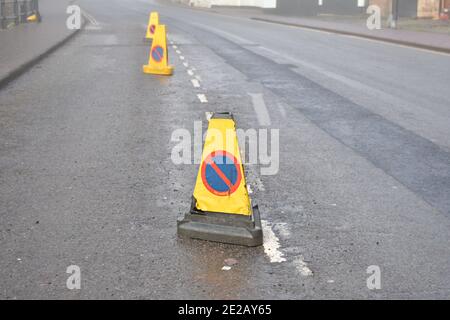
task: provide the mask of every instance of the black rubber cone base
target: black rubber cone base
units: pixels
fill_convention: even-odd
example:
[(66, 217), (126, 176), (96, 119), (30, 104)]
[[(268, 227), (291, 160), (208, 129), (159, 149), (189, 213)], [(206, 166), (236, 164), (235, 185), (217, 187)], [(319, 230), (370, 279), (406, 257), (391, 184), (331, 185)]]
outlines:
[(178, 235), (191, 238), (223, 243), (246, 246), (253, 247), (259, 246), (263, 244), (263, 236), (259, 210), (256, 205), (253, 209), (251, 216), (247, 216), (232, 214), (205, 212), (200, 212), (193, 209), (185, 215), (184, 219), (178, 221)]

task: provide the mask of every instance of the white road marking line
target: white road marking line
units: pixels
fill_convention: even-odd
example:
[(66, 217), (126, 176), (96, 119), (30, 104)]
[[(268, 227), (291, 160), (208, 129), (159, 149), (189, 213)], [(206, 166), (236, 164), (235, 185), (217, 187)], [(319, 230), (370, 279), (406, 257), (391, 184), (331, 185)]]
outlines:
[(313, 274), (313, 272), (308, 268), (307, 264), (303, 261), (303, 257), (301, 255), (300, 257), (296, 257), (298, 258), (294, 260), (294, 264), (296, 268), (302, 276), (312, 276)]
[(259, 123), (262, 126), (270, 126), (271, 122), (269, 114), (264, 101), (263, 95), (258, 93), (258, 94), (249, 93), (252, 99), (252, 103)]
[[(208, 101), (206, 95), (202, 94), (197, 94), (197, 96), (201, 103), (208, 103)], [(212, 113), (211, 112), (210, 118), (212, 117)], [(207, 117), (208, 119), (208, 116)], [(209, 122), (209, 119), (208, 120)]]
[[(265, 253), (269, 258), (271, 263), (282, 263), (288, 260), (284, 257), (284, 253), (280, 249), (280, 245), (279, 238), (275, 234), (270, 223), (265, 220), (261, 220), (264, 236), (264, 242), (263, 244)], [(301, 255), (294, 259), (293, 263), (297, 270), (301, 275), (305, 277), (314, 275), (313, 273), (306, 263)], [(281, 229), (284, 234), (288, 235), (291, 233), (286, 229), (286, 224), (280, 223), (282, 224), (276, 224), (277, 229)]]
[(200, 76), (199, 75), (195, 75), (195, 78), (200, 81), (202, 80)]
[(283, 118), (286, 119), (287, 117), (286, 111), (284, 105), (281, 103), (277, 103), (279, 110)]
[(87, 27), (86, 25), (85, 30), (90, 31), (96, 31), (101, 30), (103, 29), (99, 26), (95, 26), (91, 24), (87, 25)]
[(194, 74), (194, 72), (193, 71), (189, 69), (188, 71), (187, 69), (187, 73), (191, 76), (195, 75)]
[(264, 236), (264, 241), (263, 245), (265, 254), (269, 257), (271, 263), (278, 263), (285, 262), (284, 254), (279, 250), (280, 248), (279, 240), (273, 231), (269, 222), (265, 220), (261, 220)]
[(196, 79), (191, 79), (192, 84), (195, 88), (199, 88), (200, 86), (200, 84), (198, 80)]
[(184, 67), (188, 68), (189, 66), (190, 65), (186, 62), (183, 63)]
[(176, 53), (180, 55), (181, 53), (181, 51), (180, 50), (176, 50)]
[(95, 26), (99, 26), (99, 24), (95, 18), (90, 14), (84, 10), (82, 10), (82, 14), (91, 24)]
[(214, 113), (212, 112), (205, 112), (205, 117), (208, 122), (209, 122), (209, 121), (212, 117)]
[(174, 50), (175, 49), (179, 48), (175, 45), (172, 46)]
[(183, 56), (179, 56), (180, 60), (185, 60), (185, 57)]

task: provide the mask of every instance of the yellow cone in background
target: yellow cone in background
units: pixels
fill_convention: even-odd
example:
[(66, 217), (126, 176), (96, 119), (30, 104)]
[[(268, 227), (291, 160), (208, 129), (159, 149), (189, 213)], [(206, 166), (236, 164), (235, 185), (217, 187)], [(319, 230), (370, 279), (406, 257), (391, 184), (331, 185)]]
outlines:
[(159, 24), (159, 16), (158, 12), (151, 12), (149, 18), (147, 29), (146, 33), (145, 40), (152, 40), (156, 31), (156, 28)]
[(34, 14), (28, 17), (27, 18), (27, 22), (35, 22), (39, 19), (38, 18), (36, 14)]
[(196, 209), (205, 212), (214, 212), (251, 216), (251, 205), (247, 189), (246, 181), (240, 154), (234, 119), (227, 119), (217, 118), (210, 120), (204, 146), (201, 165), (198, 174), (193, 196), (196, 201)]
[(149, 61), (148, 65), (143, 65), (143, 72), (147, 74), (166, 75), (173, 75), (173, 66), (168, 65), (168, 53), (167, 46), (166, 29), (165, 25), (157, 25), (155, 31), (151, 49), (150, 54)]

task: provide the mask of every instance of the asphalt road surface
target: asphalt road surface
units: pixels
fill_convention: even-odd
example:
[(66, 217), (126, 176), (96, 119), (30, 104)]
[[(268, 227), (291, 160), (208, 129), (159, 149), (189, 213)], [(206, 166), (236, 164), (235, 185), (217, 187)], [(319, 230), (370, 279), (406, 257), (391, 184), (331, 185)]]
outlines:
[[(2, 299), (41, 298), (72, 299), (106, 298), (161, 299), (196, 299), (429, 298), (450, 298), (450, 55), (339, 35), (267, 23), (157, 3), (149, 0), (83, 0), (78, 2), (92, 20), (73, 40), (0, 91), (0, 293)], [(239, 129), (280, 129), (279, 170), (275, 175), (262, 175), (264, 163), (246, 167), (253, 200), (260, 206), (264, 227), (265, 245), (256, 249), (177, 238), (176, 220), (189, 210), (198, 165), (176, 165), (171, 161), (173, 131), (183, 128), (193, 132), (195, 120), (206, 124), (206, 112), (233, 111)], [(159, 77), (142, 74), (142, 65), (148, 61), (149, 47), (143, 41), (148, 15), (151, 10), (158, 10), (169, 31), (170, 61), (176, 68), (173, 77)], [(81, 270), (81, 290), (68, 290), (66, 267), (77, 264)], [(381, 290), (369, 290), (367, 267), (378, 265), (381, 271)], [(221, 269), (229, 258), (236, 260), (229, 271)]]

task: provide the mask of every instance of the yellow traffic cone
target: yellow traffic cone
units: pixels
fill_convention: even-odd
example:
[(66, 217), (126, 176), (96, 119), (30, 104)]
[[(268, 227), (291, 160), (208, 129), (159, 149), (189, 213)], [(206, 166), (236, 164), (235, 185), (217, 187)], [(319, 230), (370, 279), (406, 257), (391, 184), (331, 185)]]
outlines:
[(247, 190), (245, 175), (240, 155), (234, 119), (230, 113), (216, 113), (210, 120), (203, 150), (202, 161), (197, 178), (190, 212), (186, 214), (183, 220), (178, 221), (178, 234), (198, 239), (249, 246), (260, 246), (263, 242), (263, 236), (259, 211), (257, 206), (252, 207)]
[(158, 25), (155, 32), (150, 54), (149, 63), (143, 66), (143, 72), (148, 74), (167, 75), (173, 75), (173, 66), (168, 65), (168, 55), (166, 34), (166, 30), (165, 25)]
[(151, 12), (148, 23), (145, 39), (143, 40), (148, 41), (149, 41), (153, 40), (156, 29), (156, 28), (159, 24), (159, 13), (157, 12)]
[(27, 17), (27, 22), (34, 22), (38, 21), (38, 16), (35, 14), (33, 14)]
[(245, 176), (240, 155), (234, 119), (218, 118), (216, 117), (210, 119), (202, 157), (202, 163), (199, 170), (193, 195), (196, 200), (196, 209), (207, 212), (219, 212), (223, 213), (250, 216), (251, 212), (250, 201), (247, 190)]

